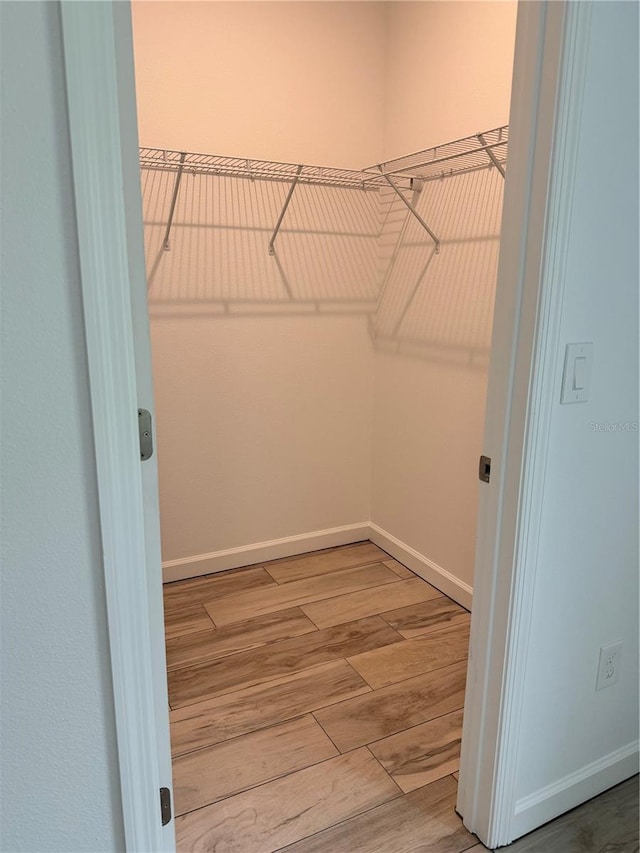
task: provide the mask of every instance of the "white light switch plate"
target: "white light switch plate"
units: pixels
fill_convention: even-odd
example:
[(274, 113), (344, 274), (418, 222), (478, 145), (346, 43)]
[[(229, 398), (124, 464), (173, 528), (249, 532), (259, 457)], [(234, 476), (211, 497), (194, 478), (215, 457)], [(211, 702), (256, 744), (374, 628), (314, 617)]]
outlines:
[(566, 344), (561, 400), (561, 404), (583, 402), (588, 400), (593, 354), (593, 343)]

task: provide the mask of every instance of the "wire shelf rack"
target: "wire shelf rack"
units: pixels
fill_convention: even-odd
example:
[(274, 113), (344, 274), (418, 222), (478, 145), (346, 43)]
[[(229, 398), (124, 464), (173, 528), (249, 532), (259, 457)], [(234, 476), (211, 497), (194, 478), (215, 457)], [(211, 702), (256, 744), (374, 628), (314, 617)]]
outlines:
[(509, 126), (504, 126), (487, 131), (367, 167), (364, 172), (372, 176), (372, 180), (380, 181), (382, 175), (411, 177), (425, 180), (432, 180), (494, 166), (503, 176), (506, 164), (509, 133)]
[(155, 169), (176, 172), (181, 168), (187, 172), (253, 180), (270, 180), (290, 183), (297, 178), (298, 182), (304, 184), (360, 189), (375, 189), (375, 182), (371, 182), (371, 176), (365, 172), (338, 168), (271, 161), (207, 154), (189, 153), (172, 150), (149, 148), (140, 148), (140, 164), (142, 169)]
[(253, 181), (275, 181), (289, 184), (289, 189), (267, 247), (270, 255), (276, 255), (275, 242), (296, 187), (300, 184), (314, 186), (351, 189), (368, 192), (390, 187), (396, 194), (433, 241), (436, 253), (440, 252), (440, 240), (402, 191), (420, 189), (424, 182), (484, 169), (495, 169), (504, 179), (508, 144), (508, 126), (503, 126), (371, 166), (361, 170), (356, 170), (209, 154), (191, 153), (166, 149), (140, 148), (140, 165), (142, 170), (157, 170), (175, 173), (175, 182), (163, 244), (166, 251), (170, 251), (170, 234), (182, 176), (185, 172), (190, 174), (246, 179)]
[(176, 172), (182, 170), (196, 174), (205, 174), (254, 180), (295, 181), (305, 184), (341, 187), (363, 190), (374, 190), (387, 185), (384, 176), (395, 176), (399, 185), (408, 188), (412, 179), (430, 180), (477, 169), (493, 167), (505, 169), (508, 143), (508, 125), (377, 164), (358, 170), (272, 161), (144, 147), (140, 149), (140, 165), (142, 169), (153, 169)]

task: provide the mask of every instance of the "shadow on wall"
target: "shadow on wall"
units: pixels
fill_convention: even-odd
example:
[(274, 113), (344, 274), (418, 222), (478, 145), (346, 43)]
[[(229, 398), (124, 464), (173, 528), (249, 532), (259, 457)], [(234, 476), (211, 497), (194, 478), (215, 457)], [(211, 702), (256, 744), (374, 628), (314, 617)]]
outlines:
[(184, 173), (171, 230), (170, 251), (164, 251), (163, 244), (173, 188), (174, 175), (150, 170), (143, 173), (143, 188), (146, 252), (149, 269), (149, 300), (154, 309), (161, 306), (189, 306), (213, 313), (252, 314), (297, 311), (345, 310), (369, 313), (375, 309), (377, 297), (377, 243), (380, 229), (377, 193), (350, 189), (301, 184), (296, 188), (275, 243), (275, 254), (269, 255), (268, 246), (289, 189), (288, 183)]
[(460, 365), (486, 370), (489, 358), (498, 256), (504, 179), (496, 169), (489, 168), (428, 181), (413, 199), (415, 208), (441, 242), (439, 253), (416, 218), (404, 214), (399, 218), (398, 204), (404, 206), (397, 196), (385, 198), (389, 211), (380, 239), (381, 287), (377, 311), (371, 325), (377, 348), (386, 351), (435, 361), (452, 361)]
[(153, 318), (356, 314), (368, 317), (371, 336), (377, 349), (401, 356), (452, 363), (468, 368), (486, 370), (489, 355), (504, 180), (494, 167), (427, 181), (411, 200), (440, 241), (440, 252), (436, 254), (433, 240), (390, 188), (372, 191), (299, 184), (287, 210), (272, 255), (267, 249), (289, 188), (287, 183), (184, 172), (170, 234), (170, 251), (163, 248), (174, 183), (172, 173), (143, 169), (142, 183), (150, 314)]

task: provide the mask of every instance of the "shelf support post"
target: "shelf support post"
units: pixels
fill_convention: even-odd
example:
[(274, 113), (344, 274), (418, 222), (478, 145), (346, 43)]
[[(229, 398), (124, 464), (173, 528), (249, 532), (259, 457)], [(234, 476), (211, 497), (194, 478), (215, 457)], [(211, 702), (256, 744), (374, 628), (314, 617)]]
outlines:
[(502, 165), (498, 160), (492, 150), (488, 145), (482, 133), (478, 133), (477, 137), (484, 149), (491, 162), (499, 172), (502, 176), (504, 180), (505, 177), (505, 171)]
[(268, 246), (269, 255), (275, 255), (275, 241), (277, 236), (286, 212), (292, 198), (296, 186), (299, 180), (304, 165), (299, 165), (295, 176), (290, 187), (281, 212), (276, 224)]
[(177, 199), (186, 156), (186, 152), (182, 152), (180, 156), (180, 162), (176, 176), (169, 213), (167, 225), (163, 242), (163, 247), (164, 251), (170, 251), (170, 235)]
[(398, 187), (392, 180), (388, 174), (382, 173), (385, 179), (405, 205), (429, 235), (435, 244), (435, 254), (439, 254), (440, 250), (440, 241), (411, 203), (407, 200)]

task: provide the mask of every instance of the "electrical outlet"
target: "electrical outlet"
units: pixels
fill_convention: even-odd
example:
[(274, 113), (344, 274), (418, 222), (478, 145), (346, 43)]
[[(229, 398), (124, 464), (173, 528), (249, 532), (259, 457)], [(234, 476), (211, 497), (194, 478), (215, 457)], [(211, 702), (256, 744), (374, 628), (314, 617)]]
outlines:
[(619, 641), (605, 645), (600, 648), (600, 652), (596, 688), (597, 691), (613, 685), (618, 681), (622, 647), (622, 641)]

